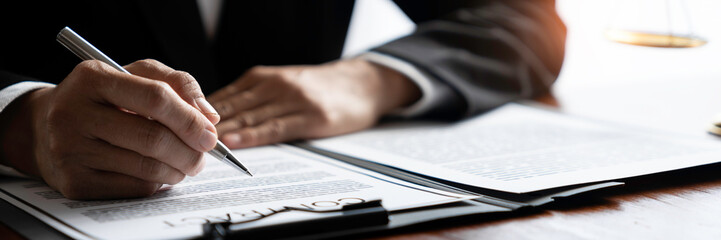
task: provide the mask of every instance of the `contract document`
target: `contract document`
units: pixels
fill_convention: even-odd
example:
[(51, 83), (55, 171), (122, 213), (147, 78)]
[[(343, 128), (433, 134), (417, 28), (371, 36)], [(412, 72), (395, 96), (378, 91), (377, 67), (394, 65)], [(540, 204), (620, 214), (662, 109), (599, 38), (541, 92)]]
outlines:
[[(384, 207), (389, 210), (395, 210), (453, 202), (469, 198), (462, 195), (448, 193), (403, 182), (375, 173), (330, 160), (318, 155), (309, 155), (304, 151), (286, 146), (269, 146), (233, 152), (255, 172), (255, 177), (249, 177), (210, 157), (206, 158), (207, 166), (197, 177), (189, 177), (177, 185), (162, 187), (160, 192), (147, 198), (98, 201), (76, 201), (65, 199), (60, 193), (49, 188), (42, 182), (24, 179), (3, 179), (0, 186), (2, 198), (69, 236), (78, 239), (172, 239), (201, 237), (201, 224), (209, 222), (239, 222), (270, 214), (287, 206), (320, 210), (337, 208), (343, 205), (381, 199)], [(285, 212), (244, 224), (249, 227), (316, 218), (319, 214), (303, 212)]]
[[(206, 168), (196, 177), (189, 177), (174, 186), (163, 186), (159, 192), (147, 198), (98, 201), (70, 201), (40, 181), (24, 179), (0, 178), (0, 198), (21, 209), (68, 236), (80, 239), (168, 239), (201, 237), (201, 224), (222, 222), (241, 223), (231, 232), (251, 232), (255, 228), (291, 230), (297, 225), (289, 224), (331, 218), (323, 214), (295, 211), (276, 213), (287, 207), (318, 210), (338, 209), (351, 204), (367, 202), (380, 199), (387, 213), (385, 225), (356, 231), (392, 229), (445, 218), (494, 212), (510, 212), (521, 208), (541, 206), (557, 198), (624, 184), (613, 180), (720, 162), (721, 152), (718, 141), (599, 122), (516, 104), (509, 104), (485, 114), (456, 123), (387, 123), (367, 131), (326, 139), (233, 151), (256, 175), (251, 178), (208, 156)], [(311, 238), (330, 235), (314, 230), (306, 232)], [(329, 233), (338, 235), (358, 233), (350, 231)], [(357, 223), (347, 222), (351, 227)]]
[(337, 137), (313, 141), (309, 145), (316, 148), (401, 169), (422, 175), (470, 186), (514, 193), (524, 193), (564, 186), (624, 178), (702, 165), (721, 161), (721, 148), (718, 141), (657, 132), (650, 132), (634, 128), (592, 121), (517, 104), (509, 104), (486, 114), (457, 123), (444, 123), (388, 124), (368, 131)]

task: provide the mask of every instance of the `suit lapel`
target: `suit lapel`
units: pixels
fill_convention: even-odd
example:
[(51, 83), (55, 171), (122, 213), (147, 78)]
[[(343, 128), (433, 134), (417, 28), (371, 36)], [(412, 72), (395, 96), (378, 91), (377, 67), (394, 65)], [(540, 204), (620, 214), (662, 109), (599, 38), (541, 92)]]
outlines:
[(168, 58), (165, 63), (176, 69), (186, 71), (195, 76), (202, 86), (206, 86), (210, 89), (218, 88), (210, 44), (205, 35), (196, 2), (195, 0), (139, 0), (138, 3), (153, 33), (155, 40), (159, 42), (162, 50)]

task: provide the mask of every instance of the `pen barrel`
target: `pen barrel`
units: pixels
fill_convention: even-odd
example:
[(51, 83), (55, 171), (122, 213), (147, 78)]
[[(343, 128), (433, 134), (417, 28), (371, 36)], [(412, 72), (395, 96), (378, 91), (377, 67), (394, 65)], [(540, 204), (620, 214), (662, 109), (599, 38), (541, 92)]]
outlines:
[(213, 149), (207, 153), (209, 154), (215, 158), (221, 160), (226, 158), (227, 154), (220, 151), (216, 148), (217, 149)]
[(129, 73), (121, 66), (108, 57), (68, 27), (64, 27), (58, 34), (56, 40), (80, 58), (84, 60), (98, 60), (110, 65), (120, 71), (127, 73)]
[[(84, 60), (99, 60), (113, 67), (122, 72), (129, 74), (130, 73), (103, 53), (100, 51), (87, 41), (68, 27), (64, 27), (58, 34), (56, 38), (58, 42), (64, 46), (80, 58)], [(208, 152), (209, 154), (223, 162), (226, 163), (242, 172), (252, 176), (252, 173), (236, 159), (228, 148), (219, 141), (218, 140), (215, 148)]]

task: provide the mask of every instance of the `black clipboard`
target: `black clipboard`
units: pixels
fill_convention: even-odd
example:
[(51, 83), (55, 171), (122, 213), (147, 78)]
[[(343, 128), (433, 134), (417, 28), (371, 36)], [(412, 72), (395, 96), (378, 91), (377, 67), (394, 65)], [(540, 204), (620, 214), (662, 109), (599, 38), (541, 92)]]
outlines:
[[(537, 207), (553, 201), (558, 198), (563, 198), (590, 191), (623, 185), (623, 183), (612, 181), (559, 188), (515, 196), (514, 199), (502, 198), (508, 196), (495, 196), (485, 195), (472, 199), (438, 205), (393, 211), (389, 211), (383, 207), (381, 200), (371, 201), (343, 206), (339, 211), (325, 212), (320, 210), (317, 214), (328, 215), (313, 220), (290, 222), (274, 225), (265, 225), (258, 227), (246, 228), (241, 224), (234, 225), (230, 223), (216, 223), (201, 225), (204, 230), (204, 239), (292, 239), (296, 240), (333, 238), (393, 230), (430, 222), (459, 217), (495, 213), (510, 213), (521, 209)], [(0, 199), (0, 221), (28, 239), (70, 239), (69, 237), (26, 212), (16, 207), (4, 200)]]
[[(479, 196), (478, 198), (445, 204), (397, 211), (389, 211), (383, 208), (381, 200), (372, 201), (356, 204), (346, 205), (338, 211), (332, 213), (343, 213), (312, 220), (283, 223), (283, 224), (244, 228), (242, 223), (208, 223), (203, 225), (203, 239), (215, 240), (228, 239), (287, 239), (297, 240), (334, 238), (374, 232), (378, 232), (402, 228), (424, 223), (465, 216), (494, 213), (513, 212), (520, 209), (536, 207), (554, 201), (558, 198), (562, 198), (599, 189), (623, 185), (623, 182), (604, 182), (552, 189), (523, 196), (519, 196), (513, 200), (489, 196)], [(329, 214), (324, 211), (317, 214)]]

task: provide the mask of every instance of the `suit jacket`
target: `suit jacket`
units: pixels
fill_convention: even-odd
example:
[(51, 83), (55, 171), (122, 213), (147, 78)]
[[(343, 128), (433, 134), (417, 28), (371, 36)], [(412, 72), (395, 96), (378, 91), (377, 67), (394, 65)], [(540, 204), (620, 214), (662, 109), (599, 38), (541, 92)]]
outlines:
[[(71, 1), (12, 1), (4, 4), (0, 13), (3, 35), (0, 39), (0, 89), (17, 82), (32, 79), (54, 83), (60, 82), (80, 61), (53, 39), (62, 27), (69, 26), (122, 65), (144, 58), (154, 58), (176, 69), (187, 71), (196, 77), (207, 94), (229, 84), (253, 65), (318, 64), (338, 59), (341, 53), (354, 4), (354, 0), (329, 0), (225, 1), (214, 41), (206, 39), (195, 0), (75, 0)], [(521, 97), (532, 97), (546, 92), (560, 71), (564, 52), (565, 28), (555, 11), (553, 0), (462, 0), (394, 0), (398, 6), (419, 26), (414, 33), (371, 50), (410, 62), (432, 79), (450, 87), (453, 92), (429, 112), (430, 116), (452, 119), (479, 113)]]

